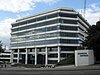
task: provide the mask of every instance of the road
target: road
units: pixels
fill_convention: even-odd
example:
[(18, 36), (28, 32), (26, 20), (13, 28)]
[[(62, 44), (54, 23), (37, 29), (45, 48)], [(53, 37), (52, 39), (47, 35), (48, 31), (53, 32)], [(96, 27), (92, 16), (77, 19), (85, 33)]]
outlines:
[(10, 71), (4, 70), (6, 71), (0, 71), (0, 75), (100, 75), (100, 70), (84, 70), (70, 71), (65, 71), (67, 70), (63, 71), (59, 70), (60, 71), (34, 71), (30, 70), (32, 71), (27, 70), (23, 71), (25, 70), (17, 71), (12, 70), (14, 71)]

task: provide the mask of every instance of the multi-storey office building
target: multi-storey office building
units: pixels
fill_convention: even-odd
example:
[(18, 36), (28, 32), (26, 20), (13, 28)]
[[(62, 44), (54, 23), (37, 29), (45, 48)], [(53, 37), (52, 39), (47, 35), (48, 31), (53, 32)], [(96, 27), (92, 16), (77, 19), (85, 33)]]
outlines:
[(85, 32), (86, 30), (89, 26), (88, 22), (78, 13), (75, 10), (67, 8), (61, 8), (57, 9), (49, 11), (35, 15), (34, 15), (24, 18), (17, 20), (15, 21), (17, 22), (12, 23), (12, 30), (11, 37), (12, 35), (11, 42), (11, 48), (13, 52), (13, 58), (12, 62), (18, 63), (29, 64), (46, 64), (44, 65), (50, 64), (54, 64), (58, 63), (58, 62), (66, 57), (67, 57), (72, 54), (74, 54), (74, 50), (77, 48), (87, 35)]

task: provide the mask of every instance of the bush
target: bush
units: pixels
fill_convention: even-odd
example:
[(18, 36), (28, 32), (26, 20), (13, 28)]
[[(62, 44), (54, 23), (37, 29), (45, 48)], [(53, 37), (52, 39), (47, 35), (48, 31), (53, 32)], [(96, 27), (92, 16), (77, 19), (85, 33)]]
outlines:
[(74, 55), (69, 55), (69, 56), (62, 60), (58, 63), (57, 62), (56, 66), (59, 65), (68, 65), (75, 64), (75, 62)]
[(44, 66), (46, 65), (40, 64), (36, 65), (32, 64), (16, 64), (11, 66), (15, 67), (19, 67), (32, 68), (39, 68)]

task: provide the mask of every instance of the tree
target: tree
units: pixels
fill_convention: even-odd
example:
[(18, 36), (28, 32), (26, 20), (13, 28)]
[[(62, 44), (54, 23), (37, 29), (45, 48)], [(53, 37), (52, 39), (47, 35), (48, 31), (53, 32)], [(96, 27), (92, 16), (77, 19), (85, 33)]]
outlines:
[(0, 53), (4, 52), (4, 49), (2, 47), (2, 42), (0, 40)]
[(87, 36), (85, 41), (83, 42), (83, 46), (87, 46), (88, 49), (93, 49), (94, 51), (95, 56), (97, 61), (100, 61), (100, 21), (99, 21), (95, 24), (97, 25), (93, 25), (88, 28), (87, 31), (88, 36)]

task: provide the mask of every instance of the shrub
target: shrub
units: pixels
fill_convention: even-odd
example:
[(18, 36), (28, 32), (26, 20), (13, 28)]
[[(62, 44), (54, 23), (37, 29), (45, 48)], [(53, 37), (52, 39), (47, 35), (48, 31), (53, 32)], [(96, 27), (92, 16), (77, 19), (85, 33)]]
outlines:
[(75, 62), (74, 55), (69, 55), (69, 56), (62, 60), (58, 63), (57, 62), (56, 66), (59, 65), (68, 65), (76, 63)]

